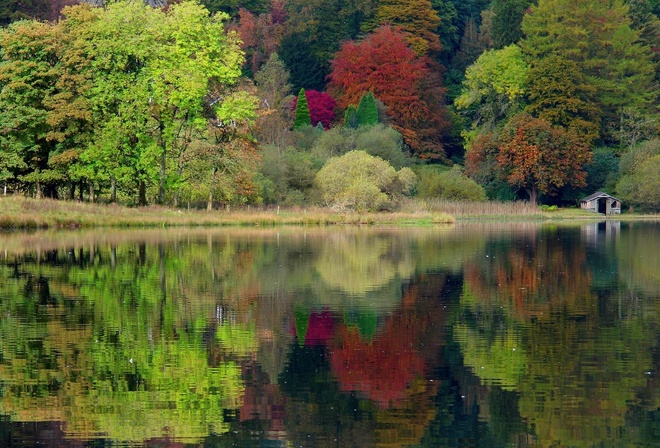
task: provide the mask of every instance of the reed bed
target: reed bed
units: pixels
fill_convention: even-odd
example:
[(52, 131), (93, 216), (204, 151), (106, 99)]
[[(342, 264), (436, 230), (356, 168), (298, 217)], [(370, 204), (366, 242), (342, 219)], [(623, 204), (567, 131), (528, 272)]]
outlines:
[(81, 227), (163, 227), (185, 226), (189, 227), (218, 226), (339, 225), (346, 224), (356, 225), (383, 224), (443, 224), (455, 222), (454, 218), (446, 213), (432, 212), (361, 213), (353, 212), (341, 212), (320, 208), (296, 208), (280, 209), (279, 207), (205, 211), (176, 209), (158, 206), (138, 207), (133, 208), (116, 205), (95, 204), (47, 199), (33, 199), (20, 196), (0, 197), (0, 229), (74, 228)]
[[(33, 199), (21, 196), (0, 197), (0, 229), (74, 228), (109, 227), (182, 227), (253, 226), (263, 227), (287, 225), (321, 226), (328, 225), (424, 225), (451, 224), (457, 221), (519, 221), (601, 219), (605, 216), (576, 209), (544, 210), (526, 202), (465, 202), (441, 200), (405, 200), (397, 212), (365, 213), (338, 211), (326, 208), (279, 207), (222, 209), (213, 211), (176, 209), (158, 206), (136, 207), (127, 207), (114, 204), (95, 204), (47, 199)], [(620, 215), (615, 219), (659, 219), (658, 215)]]

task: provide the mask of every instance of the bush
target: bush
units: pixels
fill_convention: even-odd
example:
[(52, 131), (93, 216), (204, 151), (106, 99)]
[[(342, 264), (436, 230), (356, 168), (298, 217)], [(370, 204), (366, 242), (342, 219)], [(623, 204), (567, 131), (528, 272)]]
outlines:
[(455, 165), (452, 169), (444, 171), (440, 171), (432, 167), (428, 167), (420, 170), (420, 181), (418, 187), (418, 196), (421, 198), (439, 198), (451, 200), (483, 201), (487, 199), (484, 189), (474, 181), (463, 174), (459, 166)]
[(660, 211), (660, 155), (656, 155), (638, 164), (634, 173), (623, 176), (616, 186), (619, 198), (625, 203), (639, 207), (644, 210), (651, 211)]
[(404, 152), (404, 144), (401, 134), (389, 126), (380, 124), (373, 126), (362, 126), (358, 128), (345, 127), (331, 129), (317, 139), (312, 150), (315, 157), (321, 160), (326, 160), (332, 157), (340, 156), (354, 150), (362, 150), (371, 155), (382, 158), (398, 169), (405, 166), (410, 166), (412, 162), (411, 158)]
[(358, 211), (375, 210), (381, 210), (389, 207), (413, 185), (415, 180), (413, 172), (409, 170), (397, 173), (395, 169), (383, 159), (369, 155), (364, 151), (351, 151), (343, 156), (330, 159), (317, 175), (315, 180), (315, 184), (322, 200), (328, 206), (341, 209), (353, 209)]
[(660, 211), (660, 139), (654, 139), (642, 143), (629, 151), (622, 156), (619, 165), (621, 177), (616, 186), (617, 196), (625, 203), (650, 211)]

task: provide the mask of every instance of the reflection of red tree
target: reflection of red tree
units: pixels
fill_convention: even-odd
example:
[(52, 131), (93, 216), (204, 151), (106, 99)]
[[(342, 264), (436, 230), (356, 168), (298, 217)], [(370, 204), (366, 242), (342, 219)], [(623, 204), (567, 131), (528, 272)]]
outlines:
[(304, 344), (308, 346), (311, 345), (326, 345), (329, 340), (333, 337), (335, 330), (334, 316), (327, 310), (320, 312), (312, 312), (309, 317), (308, 324), (305, 334), (306, 335), (298, 335), (295, 325), (293, 328), (293, 332), (299, 339), (304, 336)]
[(490, 301), (504, 305), (520, 317), (536, 317), (547, 316), (552, 310), (564, 307), (574, 314), (585, 314), (591, 305), (590, 300), (589, 285), (591, 281), (589, 272), (585, 269), (586, 257), (585, 252), (578, 247), (557, 244), (551, 239), (547, 238), (541, 242), (529, 241), (515, 243), (484, 262), (468, 264), (465, 277), (472, 293), (482, 301)]
[(340, 327), (337, 335), (342, 344), (331, 352), (331, 366), (339, 381), (341, 390), (361, 392), (384, 408), (400, 402), (405, 398), (407, 388), (415, 378), (423, 376), (424, 370), (424, 360), (413, 348), (413, 330), (408, 319), (397, 317), (391, 318), (382, 334), (370, 342), (362, 341), (356, 328)]
[(258, 364), (254, 363), (250, 363), (242, 365), (242, 377), (245, 381), (246, 386), (243, 396), (243, 403), (239, 412), (239, 420), (242, 422), (254, 420), (260, 421), (268, 423), (269, 438), (273, 436), (284, 432), (285, 405), (284, 398), (277, 384), (272, 384), (267, 373), (263, 372)]

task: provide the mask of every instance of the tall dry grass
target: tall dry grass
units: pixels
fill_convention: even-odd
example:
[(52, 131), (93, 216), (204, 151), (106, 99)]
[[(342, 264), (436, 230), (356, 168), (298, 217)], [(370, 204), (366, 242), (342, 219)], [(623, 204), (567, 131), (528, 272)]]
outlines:
[(369, 213), (346, 212), (341, 213), (321, 208), (283, 208), (277, 207), (206, 211), (200, 210), (186, 210), (155, 206), (129, 208), (113, 204), (107, 205), (45, 199), (33, 199), (20, 196), (0, 197), (0, 229), (63, 228), (110, 226), (115, 227), (218, 226), (324, 225), (341, 224), (426, 224), (455, 222), (452, 216), (436, 212)]
[(339, 212), (330, 209), (317, 207), (304, 208), (300, 207), (282, 208), (276, 206), (259, 208), (251, 207), (216, 210), (187, 210), (156, 206), (138, 207), (126, 207), (114, 204), (95, 204), (47, 199), (33, 199), (20, 196), (0, 196), (0, 229), (61, 228), (92, 227), (106, 226), (113, 227), (155, 227), (178, 226), (200, 227), (205, 226), (251, 226), (365, 224), (425, 225), (453, 223), (457, 221), (486, 220), (508, 221), (515, 220), (572, 219), (603, 219), (602, 215), (585, 212), (579, 209), (566, 209), (555, 211), (545, 211), (527, 202), (462, 202), (437, 199), (425, 200), (409, 199), (402, 202), (399, 211), (375, 213)]
[(458, 219), (480, 218), (478, 219), (491, 218), (505, 219), (510, 218), (528, 218), (543, 219), (545, 215), (540, 208), (527, 202), (520, 201), (514, 202), (482, 201), (483, 202), (460, 201), (454, 201), (442, 199), (431, 199), (421, 200), (413, 199), (407, 201), (402, 204), (402, 209), (409, 212), (430, 213), (444, 213), (455, 217)]

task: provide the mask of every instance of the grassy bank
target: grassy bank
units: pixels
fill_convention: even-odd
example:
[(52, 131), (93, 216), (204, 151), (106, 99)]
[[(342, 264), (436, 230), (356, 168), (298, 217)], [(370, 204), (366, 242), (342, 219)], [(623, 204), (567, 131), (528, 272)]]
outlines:
[(291, 225), (371, 224), (416, 224), (451, 223), (456, 220), (451, 216), (440, 212), (362, 213), (342, 213), (320, 208), (297, 209), (281, 209), (277, 208), (251, 209), (243, 208), (230, 211), (222, 210), (211, 211), (174, 209), (156, 206), (130, 208), (112, 204), (108, 205), (41, 199), (37, 200), (18, 196), (0, 197), (0, 229), (66, 228), (87, 227), (158, 227), (181, 226), (264, 226)]
[[(83, 227), (148, 227), (193, 226), (240, 226), (363, 224), (427, 225), (451, 223), (458, 221), (487, 220), (509, 221), (514, 220), (560, 220), (603, 219), (601, 216), (575, 209), (561, 209), (553, 211), (544, 211), (539, 208), (523, 202), (511, 203), (487, 202), (476, 203), (441, 201), (411, 201), (404, 203), (400, 212), (372, 213), (339, 212), (321, 208), (277, 208), (218, 210), (211, 211), (174, 209), (156, 206), (132, 208), (115, 205), (94, 204), (46, 199), (32, 199), (19, 196), (0, 197), (0, 229), (72, 228)], [(639, 219), (640, 215), (622, 215), (624, 219)]]

